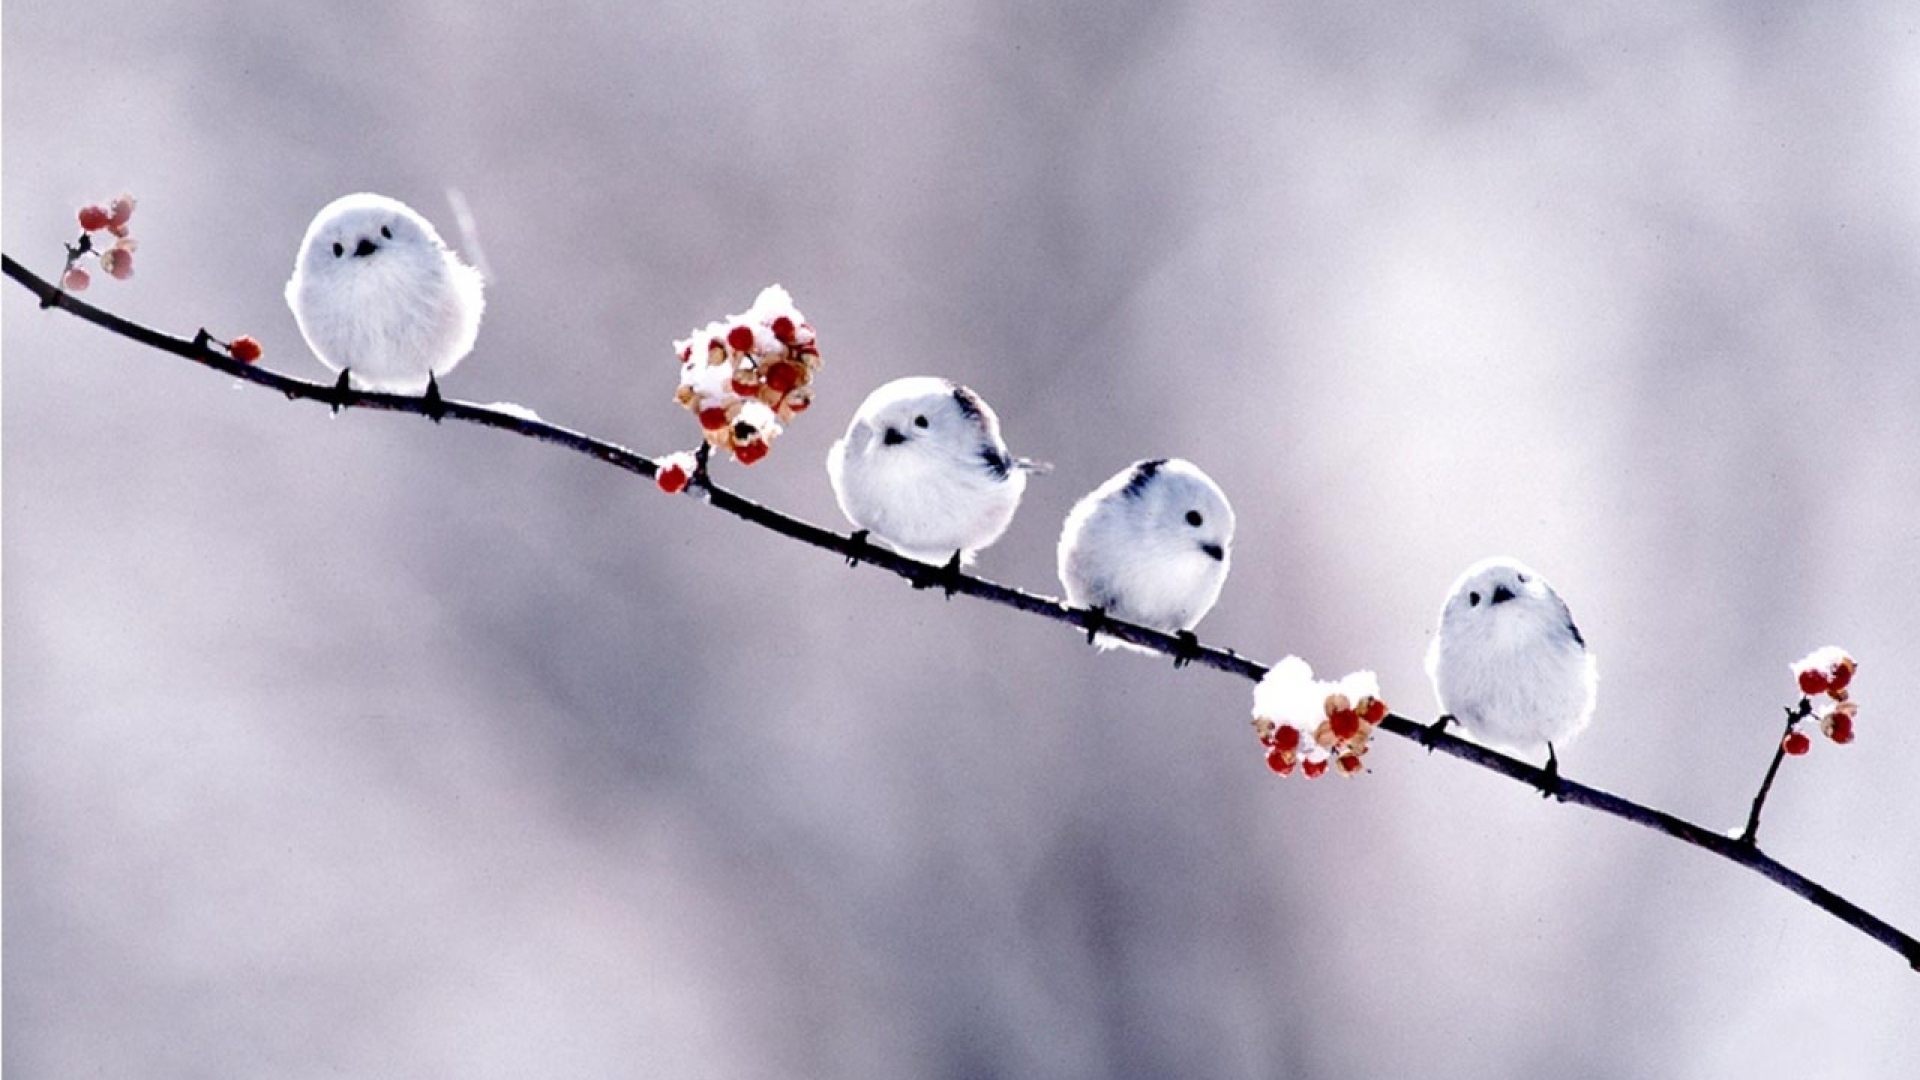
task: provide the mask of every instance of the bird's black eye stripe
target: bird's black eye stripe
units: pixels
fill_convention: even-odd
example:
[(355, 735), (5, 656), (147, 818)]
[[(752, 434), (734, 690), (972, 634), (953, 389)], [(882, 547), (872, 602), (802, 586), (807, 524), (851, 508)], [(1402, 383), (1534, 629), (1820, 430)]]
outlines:
[(380, 231), (383, 238), (391, 240), (392, 236), (390, 229), (386, 226), (382, 226)]
[(924, 429), (929, 426), (929, 421), (925, 415), (915, 415), (913, 422), (916, 427)]
[(342, 257), (344, 254), (344, 248), (342, 244), (336, 241), (332, 246), (332, 251), (336, 258)]
[(1192, 527), (1200, 527), (1203, 523), (1203, 516), (1196, 510), (1189, 510), (1185, 515), (1185, 519), (1188, 525)]
[(1477, 592), (1470, 592), (1469, 597), (1470, 606), (1477, 606), (1480, 601), (1480, 594)]

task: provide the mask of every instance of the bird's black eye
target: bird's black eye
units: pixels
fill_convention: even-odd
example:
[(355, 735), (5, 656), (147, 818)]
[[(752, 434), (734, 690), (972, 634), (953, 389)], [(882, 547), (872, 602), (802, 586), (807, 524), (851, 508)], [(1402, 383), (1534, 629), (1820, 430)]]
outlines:
[(925, 415), (915, 415), (913, 422), (916, 427), (924, 429), (929, 426), (929, 421)]
[(1469, 597), (1470, 606), (1477, 606), (1480, 601), (1480, 594), (1477, 592), (1470, 592)]
[(344, 248), (342, 244), (336, 241), (332, 246), (332, 251), (336, 258), (342, 257), (344, 254)]
[(1518, 583), (1524, 584), (1530, 580), (1526, 574), (1518, 574), (1516, 575)]
[(382, 226), (380, 231), (383, 238), (391, 240), (392, 236), (390, 229), (386, 226)]
[(1200, 527), (1203, 523), (1203, 517), (1199, 511), (1191, 510), (1185, 514), (1185, 521), (1192, 527)]

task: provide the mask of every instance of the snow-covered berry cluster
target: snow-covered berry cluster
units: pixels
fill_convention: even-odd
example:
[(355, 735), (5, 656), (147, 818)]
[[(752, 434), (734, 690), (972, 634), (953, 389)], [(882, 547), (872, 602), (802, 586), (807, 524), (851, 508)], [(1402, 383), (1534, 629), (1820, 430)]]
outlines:
[(742, 465), (750, 465), (767, 455), (771, 441), (793, 417), (811, 405), (813, 373), (822, 365), (813, 328), (807, 323), (784, 288), (773, 284), (762, 291), (748, 311), (711, 324), (674, 343), (682, 368), (676, 400), (697, 416), (706, 442), (716, 450), (727, 449)]
[[(117, 280), (129, 279), (134, 273), (134, 254), (138, 245), (130, 233), (129, 222), (137, 201), (130, 195), (123, 194), (106, 205), (90, 204), (79, 209), (77, 215), (82, 234), (77, 242), (67, 247), (68, 257), (61, 281), (63, 288), (70, 292), (84, 291), (91, 283), (91, 274), (78, 263), (87, 255), (94, 256), (102, 272)], [(111, 242), (94, 240), (94, 233), (104, 233), (113, 237)]]
[(1253, 726), (1270, 769), (1281, 775), (1291, 775), (1297, 766), (1307, 778), (1319, 777), (1331, 769), (1346, 777), (1361, 772), (1374, 729), (1389, 713), (1389, 708), (1380, 696), (1377, 677), (1373, 671), (1358, 671), (1332, 682), (1315, 680), (1308, 663), (1291, 655), (1273, 667), (1254, 689)]
[[(1816, 718), (1823, 733), (1834, 743), (1844, 745), (1855, 740), (1854, 724), (1859, 707), (1849, 696), (1849, 688), (1858, 663), (1844, 650), (1834, 645), (1818, 649), (1792, 664), (1791, 668), (1803, 698), (1796, 716)], [(1787, 754), (1798, 756), (1811, 750), (1811, 739), (1791, 725), (1781, 744)]]

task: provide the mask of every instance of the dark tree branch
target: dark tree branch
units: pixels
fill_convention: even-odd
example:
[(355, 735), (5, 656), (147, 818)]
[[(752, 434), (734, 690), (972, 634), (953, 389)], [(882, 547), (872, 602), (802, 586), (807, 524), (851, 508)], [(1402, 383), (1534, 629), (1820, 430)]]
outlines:
[[(872, 565), (905, 579), (918, 589), (940, 588), (1141, 646), (1171, 658), (1257, 682), (1269, 669), (1235, 653), (1108, 617), (1095, 610), (1070, 608), (1062, 601), (917, 561), (864, 542), (864, 536), (839, 534), (784, 514), (715, 485), (702, 469), (684, 492), (720, 510), (778, 534), (841, 555), (856, 565)], [(501, 429), (566, 448), (647, 478), (656, 475), (653, 460), (623, 447), (541, 421), (448, 398), (436, 406), (425, 398), (352, 390), (342, 393), (331, 383), (310, 382), (237, 361), (220, 350), (206, 330), (187, 340), (160, 333), (87, 304), (33, 274), (12, 258), (0, 254), (0, 269), (38, 297), (42, 307), (57, 307), (130, 340), (277, 391), (292, 399), (319, 403), (457, 419)], [(1746, 832), (1737, 839), (1625, 798), (1561, 777), (1552, 792), (1559, 801), (1579, 805), (1649, 828), (1753, 870), (1900, 954), (1915, 969), (1920, 971), (1920, 941), (1761, 851), (1753, 839), (1764, 785)], [(1387, 716), (1379, 726), (1398, 736), (1545, 791), (1551, 779), (1546, 770), (1395, 714)]]

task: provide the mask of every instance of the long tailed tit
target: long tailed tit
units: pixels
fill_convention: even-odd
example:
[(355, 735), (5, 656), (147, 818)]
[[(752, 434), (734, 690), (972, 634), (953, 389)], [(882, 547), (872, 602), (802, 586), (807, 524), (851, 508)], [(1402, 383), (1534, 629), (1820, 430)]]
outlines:
[(439, 402), (437, 378), (453, 369), (474, 347), (484, 305), (482, 275), (449, 250), (431, 224), (401, 201), (362, 192), (337, 199), (318, 212), (308, 229), (284, 294), (305, 339), (323, 364), (340, 374), (339, 387), (425, 395)]
[(1427, 666), (1443, 716), (1433, 729), (1442, 729), (1450, 718), (1481, 742), (1521, 752), (1548, 748), (1548, 777), (1557, 783), (1555, 744), (1564, 745), (1586, 727), (1594, 710), (1597, 678), (1595, 662), (1565, 603), (1543, 577), (1511, 558), (1488, 558), (1469, 568), (1455, 583), (1441, 613), (1439, 628), (1428, 653)]
[(1004, 534), (1025, 491), (1028, 472), (1044, 468), (1008, 455), (994, 410), (973, 390), (936, 377), (910, 377), (892, 381), (871, 392), (857, 411), (844, 436), (833, 444), (826, 463), (838, 504), (850, 522), (910, 558), (948, 564), (953, 573)]
[[(1071, 605), (1096, 609), (1103, 615), (1186, 636), (1216, 602), (1228, 573), (1235, 515), (1223, 492), (1202, 470), (1181, 458), (1141, 461), (1120, 471), (1077, 503), (1066, 518), (1057, 553), (1059, 576)], [(1104, 648), (1125, 643), (1103, 635), (1094, 639)]]

